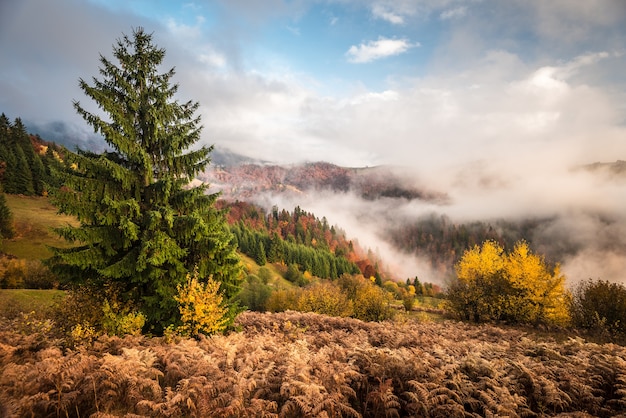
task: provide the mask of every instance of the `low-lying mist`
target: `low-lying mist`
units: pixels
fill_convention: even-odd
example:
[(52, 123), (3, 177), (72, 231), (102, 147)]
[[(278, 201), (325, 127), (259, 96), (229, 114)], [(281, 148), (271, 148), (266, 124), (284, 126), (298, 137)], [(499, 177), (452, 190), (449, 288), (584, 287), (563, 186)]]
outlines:
[(425, 219), (442, 217), (443, 221), (458, 225), (484, 222), (496, 228), (503, 223), (533, 225), (521, 230), (522, 238), (530, 243), (535, 252), (545, 255), (547, 260), (560, 265), (570, 284), (589, 278), (626, 283), (626, 257), (626, 176), (612, 169), (617, 163), (602, 166), (568, 167), (532, 166), (507, 167), (498, 163), (479, 161), (456, 168), (429, 174), (410, 168), (399, 169), (407, 187), (427, 190), (445, 198), (435, 199), (381, 198), (375, 200), (367, 199), (351, 190), (346, 192), (334, 192), (327, 190), (309, 190), (302, 194), (268, 193), (257, 196), (257, 203), (269, 208), (274, 204), (291, 210), (297, 205), (319, 217), (325, 216), (331, 224), (336, 224), (346, 231), (348, 237), (357, 239), (359, 244), (376, 252), (388, 268), (400, 279), (418, 276), (421, 280), (446, 285), (451, 272), (434, 268), (427, 255), (416, 251), (407, 252), (394, 242), (394, 233), (403, 233)]

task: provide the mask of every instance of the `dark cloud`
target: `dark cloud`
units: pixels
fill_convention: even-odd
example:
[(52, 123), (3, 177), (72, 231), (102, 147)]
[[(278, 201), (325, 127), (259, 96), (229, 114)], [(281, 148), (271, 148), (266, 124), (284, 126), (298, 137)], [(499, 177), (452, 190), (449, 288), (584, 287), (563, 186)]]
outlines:
[(115, 13), (84, 1), (66, 0), (55, 2), (31, 0), (17, 2), (2, 13), (4, 22), (0, 27), (0, 60), (3, 64), (0, 70), (0, 108), (6, 113), (41, 123), (55, 121), (79, 123), (72, 107), (72, 100), (84, 97), (78, 86), (78, 79), (82, 77), (88, 80), (98, 74), (99, 53), (110, 56), (114, 42), (124, 33), (131, 33), (133, 28), (149, 22), (137, 17), (126, 14)]

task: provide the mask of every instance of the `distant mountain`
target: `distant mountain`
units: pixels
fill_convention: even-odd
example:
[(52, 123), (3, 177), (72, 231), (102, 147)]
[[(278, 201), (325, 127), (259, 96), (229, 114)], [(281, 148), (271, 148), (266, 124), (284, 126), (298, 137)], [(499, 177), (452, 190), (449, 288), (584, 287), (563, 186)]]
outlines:
[(367, 200), (375, 200), (383, 198), (414, 200), (415, 199), (439, 203), (444, 203), (448, 199), (445, 194), (427, 190), (392, 168), (384, 166), (368, 168), (347, 168), (324, 162), (307, 163), (295, 165), (275, 165), (259, 162), (250, 162), (244, 157), (239, 157), (233, 153), (218, 153), (211, 166), (197, 177), (201, 180), (210, 183), (214, 188), (222, 191), (222, 197), (229, 200), (245, 200), (261, 193), (290, 193), (297, 194), (309, 191), (329, 191), (343, 193), (351, 192)]
[(618, 161), (608, 163), (598, 162), (581, 166), (579, 169), (585, 170), (591, 172), (614, 178), (622, 178), (626, 179), (626, 161), (620, 160), (616, 160)]

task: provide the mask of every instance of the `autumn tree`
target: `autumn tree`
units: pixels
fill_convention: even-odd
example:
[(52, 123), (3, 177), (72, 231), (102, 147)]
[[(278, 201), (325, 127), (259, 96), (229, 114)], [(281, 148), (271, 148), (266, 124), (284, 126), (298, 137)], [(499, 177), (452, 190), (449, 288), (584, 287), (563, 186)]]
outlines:
[(190, 101), (182, 103), (174, 99), (178, 86), (170, 83), (175, 71), (158, 72), (166, 52), (152, 44), (152, 36), (139, 27), (130, 37), (125, 35), (113, 47), (115, 62), (101, 56), (100, 79), (93, 77), (91, 85), (82, 79), (78, 82), (84, 93), (98, 105), (102, 113), (91, 113), (76, 100), (74, 108), (95, 131), (103, 136), (111, 151), (98, 154), (83, 150), (65, 156), (71, 168), (58, 173), (64, 185), (52, 198), (61, 213), (76, 216), (81, 224), (77, 227), (69, 226), (56, 230), (61, 236), (75, 245), (70, 248), (56, 248), (49, 264), (65, 283), (78, 284), (90, 283), (100, 287), (114, 282), (122, 287), (125, 298), (136, 303), (146, 317), (146, 330), (160, 334), (165, 327), (180, 322), (181, 317), (175, 297), (178, 288), (184, 285), (189, 272), (196, 272), (200, 284), (211, 278), (219, 284), (219, 293), (226, 299), (230, 318), (234, 318), (237, 307), (231, 302), (240, 288), (241, 267), (223, 212), (215, 208), (216, 194), (207, 194), (207, 185), (191, 187), (189, 181), (209, 164), (212, 147), (199, 147), (189, 150), (200, 138), (200, 117), (194, 115), (200, 104)]
[(224, 304), (223, 298), (219, 290), (220, 284), (209, 277), (206, 281), (202, 282), (198, 281), (197, 272), (193, 276), (189, 275), (186, 283), (177, 285), (177, 294), (173, 297), (179, 304), (179, 310), (181, 315), (182, 325), (177, 329), (181, 334), (196, 337), (200, 334), (212, 334), (221, 332), (228, 326), (228, 309)]
[(493, 241), (485, 241), (481, 246), (477, 245), (466, 251), (456, 265), (457, 281), (449, 287), (447, 296), (449, 308), (468, 319), (476, 321), (487, 319), (523, 323), (565, 324), (568, 320), (568, 311), (569, 295), (564, 286), (565, 278), (560, 272), (558, 264), (551, 269), (542, 256), (532, 253), (527, 243), (523, 241), (518, 242), (510, 253), (506, 253), (500, 245)]

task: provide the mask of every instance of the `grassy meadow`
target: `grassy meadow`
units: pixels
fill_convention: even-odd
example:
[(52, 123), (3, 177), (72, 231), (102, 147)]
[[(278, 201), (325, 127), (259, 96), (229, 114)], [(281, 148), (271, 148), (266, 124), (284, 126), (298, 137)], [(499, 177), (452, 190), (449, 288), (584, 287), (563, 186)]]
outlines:
[(6, 202), (13, 215), (15, 228), (15, 238), (4, 240), (1, 248), (3, 252), (21, 259), (32, 260), (39, 260), (44, 259), (52, 255), (47, 246), (56, 246), (61, 247), (68, 244), (53, 232), (52, 228), (64, 226), (68, 224), (77, 225), (77, 220), (72, 217), (58, 214), (56, 209), (46, 197), (37, 197), (6, 194)]

